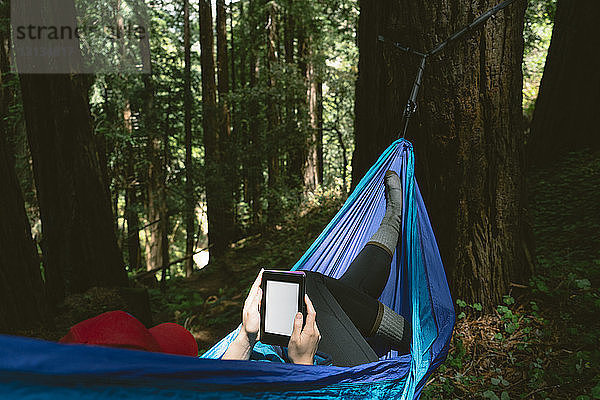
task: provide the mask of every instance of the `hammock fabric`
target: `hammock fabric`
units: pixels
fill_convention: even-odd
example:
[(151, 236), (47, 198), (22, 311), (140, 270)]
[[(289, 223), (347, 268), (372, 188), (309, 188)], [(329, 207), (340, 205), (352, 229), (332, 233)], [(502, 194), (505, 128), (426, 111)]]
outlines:
[[(69, 399), (126, 398), (261, 398), (305, 397), (315, 399), (340, 398), (388, 398), (415, 399), (419, 397), (428, 377), (445, 358), (454, 323), (453, 305), (436, 242), (414, 175), (414, 157), (412, 144), (401, 138), (390, 146), (367, 173), (335, 217), (293, 268), (320, 272), (338, 278), (378, 227), (385, 211), (383, 176), (388, 169), (394, 170), (402, 177), (405, 199), (402, 237), (392, 261), (390, 278), (380, 300), (412, 322), (413, 332), (410, 354), (402, 355), (390, 351), (378, 361), (354, 367), (306, 366), (273, 362), (218, 361), (238, 331), (229, 334), (199, 359), (195, 358), (120, 349), (51, 343), (34, 339), (0, 336), (0, 399), (53, 398)], [(258, 342), (254, 350), (268, 358), (276, 349)]]

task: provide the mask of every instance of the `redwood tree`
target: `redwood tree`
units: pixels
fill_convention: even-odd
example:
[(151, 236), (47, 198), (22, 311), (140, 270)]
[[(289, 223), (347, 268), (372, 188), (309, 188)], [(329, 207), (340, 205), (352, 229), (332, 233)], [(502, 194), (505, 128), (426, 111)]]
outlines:
[(267, 194), (268, 210), (268, 221), (273, 222), (278, 221), (281, 216), (282, 210), (282, 204), (280, 192), (282, 183), (281, 179), (282, 175), (281, 160), (281, 133), (278, 129), (281, 123), (280, 114), (280, 108), (275, 96), (278, 84), (276, 70), (279, 59), (278, 47), (279, 43), (279, 32), (277, 6), (276, 2), (267, 2), (266, 7), (266, 21), (265, 25), (266, 51), (266, 56), (265, 61), (268, 93), (266, 101), (267, 143), (267, 150), (268, 190)]
[(596, 54), (600, 46), (600, 38), (596, 25), (600, 17), (600, 2), (596, 0), (558, 0), (552, 36), (532, 121), (530, 141), (528, 141), (529, 153), (534, 161), (549, 162), (556, 156), (575, 149), (587, 147), (600, 148), (600, 93), (600, 59)]
[[(442, 54), (428, 59), (420, 94), (418, 111), (409, 128), (407, 138), (415, 144), (416, 172), (436, 234), (443, 261), (455, 296), (469, 302), (480, 302), (489, 307), (498, 303), (511, 281), (521, 282), (530, 270), (523, 233), (525, 229), (523, 188), (521, 159), (524, 142), (521, 123), (523, 35), (524, 4), (517, 2), (498, 14), (495, 19), (445, 49)], [(419, 59), (378, 41), (380, 35), (414, 49), (426, 51), (496, 4), (495, 0), (475, 2), (460, 0), (424, 2), (415, 0), (362, 0), (359, 22), (359, 74), (356, 90), (356, 148), (353, 160), (353, 179), (354, 185), (383, 150), (392, 142), (401, 129), (402, 115), (418, 67)]]
[[(166, 159), (164, 150), (168, 145), (168, 136), (163, 135), (159, 130), (160, 123), (158, 117), (156, 90), (152, 68), (152, 62), (149, 36), (145, 35), (140, 42), (140, 50), (143, 65), (151, 72), (142, 74), (142, 79), (144, 87), (141, 109), (142, 113), (142, 126), (147, 137), (146, 148), (147, 166), (148, 166), (146, 179), (148, 226), (149, 233), (147, 243), (147, 270), (162, 268), (162, 280), (164, 284), (169, 262), (169, 243), (168, 238), (169, 220), (166, 190)], [(145, 7), (141, 7), (136, 11), (141, 13), (142, 20), (148, 20)]]
[[(62, 299), (66, 293), (81, 292), (93, 286), (127, 286), (128, 282), (115, 233), (111, 205), (95, 145), (88, 95), (90, 80), (88, 76), (69, 74), (21, 74), (20, 81), (28, 140), (32, 158), (42, 226), (45, 280), (49, 300), (54, 303)], [(70, 15), (75, 22), (75, 8), (72, 1), (69, 6), (61, 10), (62, 16)], [(77, 65), (78, 47), (73, 49), (72, 62)], [(41, 13), (41, 9), (31, 6), (25, 10)], [(15, 59), (20, 64), (20, 52)]]
[[(3, 117), (0, 129), (0, 184), (2, 188), (0, 192), (0, 217), (2, 221), (0, 225), (0, 288), (0, 332), (9, 332), (15, 329), (27, 327), (43, 320), (45, 308), (45, 295), (40, 272), (40, 261), (35, 244), (32, 239), (30, 226), (25, 210), (21, 189), (15, 171), (11, 152), (6, 140), (7, 122)], [(3, 93), (0, 102), (4, 103), (6, 100)]]
[(193, 256), (195, 240), (195, 196), (193, 178), (192, 147), (192, 102), (191, 79), (191, 44), (190, 21), (190, 7), (189, 0), (184, 0), (184, 95), (184, 119), (185, 141), (185, 155), (186, 177), (185, 193), (186, 197), (184, 214), (186, 231), (186, 255), (185, 266), (186, 276), (191, 276), (194, 266)]
[(209, 0), (200, 0), (199, 14), (200, 18), (201, 73), (202, 77), (202, 123), (204, 139), (205, 159), (205, 173), (208, 225), (208, 233), (211, 257), (218, 257), (222, 255), (231, 238), (230, 234), (233, 229), (231, 220), (228, 216), (228, 205), (231, 201), (231, 192), (229, 184), (226, 180), (222, 166), (223, 150), (218, 121), (218, 112), (216, 90), (214, 53), (214, 41), (211, 5)]
[(322, 117), (322, 84), (318, 69), (315, 52), (313, 46), (313, 30), (311, 27), (313, 20), (303, 22), (305, 26), (300, 27), (301, 31), (299, 42), (300, 60), (299, 64), (306, 86), (306, 95), (305, 100), (308, 113), (309, 127), (307, 140), (303, 149), (304, 156), (303, 175), (304, 187), (305, 191), (314, 191), (317, 187), (323, 183), (323, 140)]
[(14, 97), (13, 86), (9, 81), (15, 78), (9, 74), (8, 52), (9, 33), (7, 4), (2, 4), (0, 12), (2, 20), (0, 26), (0, 185), (0, 236), (0, 295), (0, 332), (5, 333), (30, 326), (44, 319), (45, 311), (45, 294), (41, 278), (40, 263), (37, 250), (31, 235), (31, 231), (24, 204), (23, 198), (15, 170), (12, 150), (8, 145), (7, 139), (11, 130), (9, 126), (8, 111)]
[(223, 181), (226, 186), (222, 188), (223, 194), (222, 200), (223, 216), (223, 235), (225, 240), (229, 242), (233, 239), (235, 226), (234, 199), (237, 191), (236, 184), (236, 169), (237, 161), (235, 156), (236, 150), (233, 146), (233, 141), (231, 129), (231, 117), (229, 99), (230, 94), (228, 53), (227, 50), (227, 13), (225, 4), (225, 0), (217, 0), (216, 5), (217, 60), (218, 96), (218, 119), (219, 131), (218, 142), (220, 157), (220, 163), (219, 167), (222, 171)]

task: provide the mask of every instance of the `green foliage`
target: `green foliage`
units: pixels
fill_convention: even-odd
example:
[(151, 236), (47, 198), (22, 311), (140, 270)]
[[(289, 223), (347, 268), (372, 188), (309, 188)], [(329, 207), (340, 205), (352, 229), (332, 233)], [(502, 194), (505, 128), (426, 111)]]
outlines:
[(461, 310), (457, 317), (459, 319), (465, 318), (467, 314), (466, 313), (467, 309), (470, 308), (476, 311), (480, 312), (484, 309), (480, 303), (476, 303), (468, 305), (464, 300), (458, 299), (457, 298), (456, 303)]
[(497, 400), (510, 400), (510, 396), (509, 395), (506, 391), (502, 391), (500, 396), (499, 398), (495, 391), (490, 390), (486, 390), (488, 391), (483, 392), (482, 396), (484, 399)]
[[(231, 114), (230, 160), (237, 164), (231, 177), (236, 206), (236, 225), (240, 236), (252, 234), (282, 222), (289, 213), (299, 210), (304, 197), (304, 182), (301, 174), (302, 162), (312, 131), (307, 99), (307, 65), (312, 65), (312, 80), (322, 83), (324, 184), (321, 193), (347, 189), (349, 184), (353, 138), (354, 83), (356, 79), (358, 53), (355, 41), (358, 12), (358, 1), (297, 2), (286, 0), (275, 2), (254, 2), (243, 0), (232, 3), (228, 10), (233, 20), (227, 27), (230, 62), (230, 92), (218, 94), (228, 102)], [(146, 77), (140, 75), (98, 74), (90, 91), (94, 129), (100, 140), (106, 143), (107, 173), (117, 221), (119, 243), (125, 250), (127, 243), (126, 212), (134, 212), (140, 219), (140, 227), (152, 224), (147, 215), (148, 170), (153, 167), (146, 151), (152, 133), (161, 135), (161, 157), (166, 157), (167, 200), (171, 226), (170, 245), (171, 260), (184, 256), (186, 234), (182, 223), (186, 207), (183, 87), (183, 30), (182, 3), (172, 0), (152, 0), (148, 6), (151, 29), (150, 39), (152, 66), (151, 82), (155, 93), (154, 108), (144, 110), (148, 97)], [(199, 200), (198, 209), (204, 208), (204, 157), (202, 143), (202, 128), (200, 56), (197, 43), (199, 32), (196, 12), (191, 13), (192, 60), (192, 116), (194, 197)], [(277, 38), (275, 60), (268, 60), (266, 35), (271, 18)], [(207, 244), (206, 227), (200, 223), (200, 229), (195, 235), (199, 248)], [(292, 62), (288, 62), (285, 45), (290, 35), (293, 47)], [(140, 231), (144, 260), (148, 229)], [(126, 197), (126, 191), (133, 188), (137, 198), (136, 203)], [(308, 38), (309, 51), (301, 51), (301, 37)], [(173, 275), (181, 272), (181, 265), (171, 267)], [(191, 10), (197, 10), (197, 1), (191, 1)], [(125, 265), (132, 264), (124, 250)], [(124, 121), (130, 110), (130, 121)], [(33, 193), (32, 184), (26, 193)]]
[(528, 118), (532, 117), (539, 86), (543, 72), (546, 59), (546, 55), (549, 48), (556, 6), (556, 0), (529, 0), (525, 15), (524, 38), (523, 79), (523, 107), (525, 116)]
[(591, 395), (593, 399), (600, 399), (600, 383), (599, 383), (591, 389)]

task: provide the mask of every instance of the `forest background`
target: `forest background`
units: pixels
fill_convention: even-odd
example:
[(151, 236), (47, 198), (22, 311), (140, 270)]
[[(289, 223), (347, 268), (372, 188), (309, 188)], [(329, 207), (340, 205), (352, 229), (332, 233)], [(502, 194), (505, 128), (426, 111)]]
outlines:
[[(376, 39), (379, 35), (417, 49), (428, 49), (497, 3), (459, 0), (426, 5), (413, 1), (326, 0), (309, 2), (291, 0), (185, 1), (152, 0), (146, 3), (150, 35), (138, 43), (145, 74), (122, 72), (76, 75), (21, 74), (11, 53), (10, 2), (2, 1), (0, 193), (0, 331), (57, 340), (76, 322), (111, 309), (127, 309), (148, 325), (172, 320), (188, 327), (204, 351), (238, 325), (246, 289), (260, 267), (290, 268), (328, 222), (369, 167), (401, 130), (403, 112), (419, 61)], [(425, 398), (600, 398), (600, 326), (595, 315), (600, 309), (600, 152), (600, 64), (587, 53), (600, 45), (594, 22), (600, 15), (600, 3), (593, 0), (519, 0), (429, 62), (407, 138), (414, 142), (419, 180), (437, 237), (456, 306), (457, 323), (448, 360), (430, 380)], [(125, 0), (103, 3), (119, 30), (127, 30), (126, 20), (138, 11)], [(89, 4), (70, 1), (80, 15), (90, 15)]]

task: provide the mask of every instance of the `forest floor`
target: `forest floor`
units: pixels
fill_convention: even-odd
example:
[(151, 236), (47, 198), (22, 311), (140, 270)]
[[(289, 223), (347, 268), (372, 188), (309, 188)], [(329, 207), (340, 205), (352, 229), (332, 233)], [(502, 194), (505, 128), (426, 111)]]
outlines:
[[(423, 399), (600, 399), (600, 153), (580, 152), (571, 154), (548, 168), (537, 171), (528, 177), (531, 221), (536, 244), (537, 271), (530, 281), (513, 286), (493, 313), (484, 315), (479, 304), (468, 304), (456, 298), (457, 321), (447, 360), (431, 378), (423, 393)], [(247, 290), (261, 267), (289, 269), (303, 253), (341, 206), (341, 200), (324, 196), (312, 201), (306, 209), (297, 211), (284, 222), (265, 233), (249, 237), (233, 245), (218, 264), (212, 263), (189, 278), (176, 278), (168, 280), (164, 291), (154, 287), (149, 289), (154, 324), (170, 321), (182, 324), (192, 332), (198, 341), (201, 353), (238, 326)], [(29, 332), (24, 334), (55, 340), (67, 330), (70, 322), (66, 320), (51, 332)], [(108, 296), (92, 292), (73, 300), (79, 302), (98, 296)], [(91, 316), (111, 306), (84, 310)]]
[(536, 248), (537, 271), (525, 287), (514, 286), (491, 315), (482, 315), (480, 305), (470, 305), (456, 298), (457, 322), (447, 360), (432, 377), (424, 392), (423, 399), (574, 399), (579, 400), (600, 399), (600, 153), (581, 152), (570, 154), (547, 168), (537, 170), (528, 177), (529, 208)]

